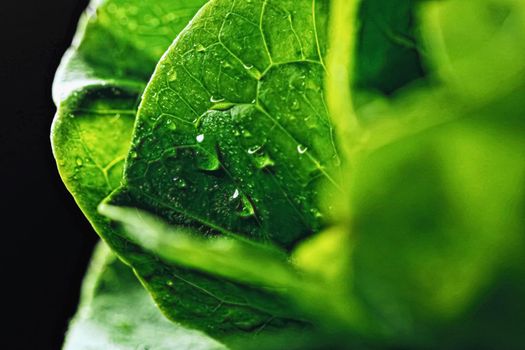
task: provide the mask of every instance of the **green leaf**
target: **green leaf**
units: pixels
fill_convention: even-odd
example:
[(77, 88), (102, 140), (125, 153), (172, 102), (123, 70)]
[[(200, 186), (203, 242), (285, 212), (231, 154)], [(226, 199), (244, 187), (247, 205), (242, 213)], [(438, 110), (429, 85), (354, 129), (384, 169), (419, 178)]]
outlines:
[[(340, 281), (340, 276), (347, 271), (351, 255), (347, 252), (349, 238), (345, 231), (332, 229), (301, 245), (299, 251), (294, 254), (291, 261), (278, 247), (227, 237), (204, 238), (197, 233), (178, 227), (169, 226), (160, 219), (142, 211), (135, 209), (110, 206), (103, 204), (98, 210), (120, 224), (132, 241), (141, 245), (163, 260), (208, 276), (221, 278), (225, 281), (230, 281), (242, 286), (246, 300), (251, 300), (255, 306), (263, 307), (277, 316), (280, 312), (312, 324), (307, 327), (287, 327), (271, 333), (259, 331), (257, 342), (262, 349), (296, 345), (307, 349), (307, 344), (315, 347), (340, 341), (341, 329), (348, 333), (348, 325), (353, 325), (351, 332), (355, 332), (355, 340), (359, 340), (367, 326), (367, 321), (354, 299), (348, 299), (346, 280)], [(224, 339), (233, 347), (242, 349), (252, 342), (253, 338), (236, 336)], [(291, 340), (301, 335), (300, 339)]]
[(396, 1), (388, 0), (362, 0), (359, 17), (361, 26), (359, 32), (358, 40), (354, 83), (357, 89), (361, 89), (377, 93), (390, 94), (403, 87), (411, 82), (424, 76), (424, 72), (421, 60), (422, 55), (419, 42), (417, 37), (418, 25), (415, 14), (419, 1), (415, 0)]
[[(174, 223), (184, 223), (205, 226), (220, 233), (242, 235), (257, 240), (274, 242), (287, 247), (320, 227), (319, 214), (315, 204), (315, 181), (324, 179), (337, 185), (329, 169), (339, 161), (333, 144), (322, 91), (323, 67), (324, 36), (315, 37), (326, 21), (327, 13), (322, 6), (313, 13), (315, 2), (307, 1), (277, 3), (262, 1), (239, 3), (231, 1), (214, 1), (205, 7), (162, 59), (143, 97), (132, 147), (125, 174), (124, 192), (141, 206), (162, 214)], [(250, 47), (241, 46), (242, 42), (250, 38)]]
[(525, 4), (521, 0), (496, 1), (482, 0), (466, 3), (456, 0), (441, 2), (430, 2), (425, 5), (421, 23), (424, 41), (427, 47), (429, 64), (435, 71), (439, 79), (446, 82), (457, 95), (472, 99), (491, 99), (503, 96), (517, 89), (522, 82), (521, 75), (515, 73), (524, 69), (523, 58), (525, 54), (525, 45), (522, 40), (525, 35)]
[[(327, 8), (325, 2), (299, 1), (276, 2), (259, 0), (250, 2), (216, 1), (208, 3), (179, 37), (160, 62), (144, 94), (127, 163), (123, 186), (108, 200), (111, 205), (136, 207), (156, 214), (173, 224), (197, 230), (207, 235), (223, 235), (276, 244), (289, 249), (299, 240), (320, 229), (323, 225), (316, 197), (317, 183), (322, 182), (338, 186), (332, 170), (339, 162), (324, 101), (323, 88), (325, 39)], [(260, 302), (255, 299), (247, 300), (245, 288), (166, 266), (160, 262), (146, 261), (140, 253), (123, 249), (119, 253), (127, 257), (169, 317), (221, 337), (239, 333), (248, 333), (258, 328), (279, 329), (289, 324), (294, 327), (297, 322), (284, 319), (286, 308), (278, 315), (252, 307)]]
[[(507, 106), (496, 106), (464, 116), (459, 120), (393, 143), (374, 152), (356, 166), (353, 188), (353, 209), (352, 230), (356, 237), (353, 278), (358, 292), (377, 314), (390, 336), (420, 338), (428, 337), (443, 325), (453, 321), (468, 313), (473, 306), (484, 301), (483, 295), (487, 289), (496, 286), (500, 275), (508, 268), (516, 269), (517, 257), (523, 257), (522, 215), (525, 172), (525, 162), (521, 152), (525, 145), (522, 135), (515, 130), (523, 130), (523, 123), (519, 119), (525, 108), (519, 96), (506, 101)], [(500, 125), (499, 114), (506, 115), (504, 123)]]
[[(127, 1), (107, 0), (93, 2), (82, 19), (73, 45), (66, 54), (55, 78), (53, 93), (58, 109), (53, 125), (52, 136), (53, 149), (62, 179), (80, 207), (99, 234), (112, 231), (109, 220), (98, 214), (96, 209), (99, 203), (121, 183), (124, 160), (128, 152), (139, 98), (159, 58), (175, 37), (190, 20), (205, 1), (164, 1), (161, 7), (154, 1)], [(126, 246), (127, 242), (108, 235), (102, 235), (114, 250)], [(96, 326), (103, 327), (102, 323)]]
[[(525, 52), (522, 48), (524, 7), (521, 1), (438, 1), (425, 6), (427, 51), (436, 56), (434, 69), (442, 80), (430, 86), (418, 86), (374, 113), (382, 114), (384, 120), (367, 126), (364, 140), (353, 163), (350, 205), (347, 232), (353, 241), (345, 246), (351, 253), (350, 271), (333, 272), (332, 268), (314, 268), (331, 256), (343, 257), (342, 239), (337, 235), (319, 238), (298, 251), (312, 271), (330, 276), (336, 274), (350, 286), (349, 298), (356, 298), (376, 326), (367, 330), (372, 343), (403, 348), (520, 348), (523, 343), (522, 325), (525, 321), (525, 305), (523, 299), (525, 244), (523, 233), (523, 209), (525, 205), (525, 166), (523, 129), (525, 82), (522, 74)], [(500, 16), (503, 8), (504, 18), (494, 23), (494, 15)]]
[[(286, 254), (275, 247), (244, 240), (238, 240), (227, 237), (217, 237), (205, 238), (193, 232), (179, 228), (173, 228), (147, 213), (135, 209), (115, 207), (102, 204), (99, 209), (100, 212), (115, 221), (122, 223), (126, 231), (134, 241), (143, 247), (154, 252), (157, 256), (170, 262), (217, 276), (251, 285), (277, 289), (290, 288), (298, 290), (301, 283), (299, 274), (292, 267), (289, 263)], [(265, 266), (265, 270), (259, 269), (261, 265)], [(268, 271), (273, 271), (269, 275)]]
[[(96, 209), (101, 200), (120, 184), (125, 156), (128, 152), (139, 97), (160, 56), (205, 1), (180, 2), (176, 1), (165, 1), (161, 7), (154, 1), (137, 1), (107, 0), (93, 2), (82, 19), (73, 45), (65, 56), (55, 78), (53, 93), (58, 109), (52, 129), (52, 144), (61, 177), (79, 205), (99, 233), (111, 230), (106, 219), (99, 215)], [(122, 243), (118, 240), (108, 239), (111, 247)]]
[[(65, 56), (56, 76), (53, 91), (58, 110), (53, 124), (52, 135), (53, 149), (61, 177), (79, 205), (99, 233), (110, 231), (109, 222), (98, 214), (96, 209), (101, 200), (120, 184), (125, 156), (128, 152), (138, 101), (143, 89), (153, 70), (157, 61), (176, 35), (181, 31), (205, 1), (182, 2), (178, 1), (167, 1), (160, 5), (153, 1), (137, 1), (108, 0), (93, 2), (83, 17), (73, 44)], [(106, 235), (106, 239), (112, 247), (123, 243)]]
[(173, 349), (188, 350), (217, 350), (226, 348), (215, 341), (196, 331), (186, 329), (167, 320), (154, 304), (146, 290), (142, 287), (130, 268), (122, 263), (109, 249), (105, 244), (100, 243), (96, 250), (90, 267), (84, 281), (81, 301), (79, 310), (71, 322), (63, 350), (86, 350), (101, 349), (124, 350), (148, 349), (169, 350)]

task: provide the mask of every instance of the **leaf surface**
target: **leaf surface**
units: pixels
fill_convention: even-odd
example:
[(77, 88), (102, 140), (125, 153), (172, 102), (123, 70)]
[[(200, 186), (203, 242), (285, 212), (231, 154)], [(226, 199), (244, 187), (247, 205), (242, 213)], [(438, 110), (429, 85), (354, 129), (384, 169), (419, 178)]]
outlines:
[[(58, 110), (53, 123), (52, 136), (53, 150), (61, 177), (76, 201), (96, 230), (110, 245), (113, 249), (120, 252), (127, 248), (126, 242), (106, 233), (112, 231), (109, 220), (98, 214), (96, 208), (102, 200), (120, 185), (125, 157), (128, 152), (139, 98), (160, 56), (205, 1), (166, 1), (160, 6), (156, 1), (128, 1), (108, 0), (104, 1), (93, 1), (83, 16), (73, 44), (64, 57), (55, 79), (53, 93)], [(102, 329), (104, 325), (100, 321), (97, 325), (99, 332), (113, 333), (109, 324), (107, 330)], [(132, 346), (124, 341), (119, 346)], [(139, 285), (135, 283), (137, 294)]]
[(92, 2), (83, 17), (72, 47), (67, 51), (55, 78), (53, 93), (58, 109), (52, 129), (52, 143), (59, 170), (64, 182), (99, 233), (109, 230), (108, 221), (96, 213), (96, 208), (102, 199), (120, 184), (124, 160), (128, 152), (138, 101), (147, 81), (153, 71), (157, 61), (176, 35), (181, 31), (205, 1), (193, 1), (189, 2), (167, 1), (160, 5), (154, 1), (132, 1), (108, 0)]
[(425, 74), (422, 62), (422, 55), (418, 35), (418, 23), (416, 19), (416, 13), (420, 5), (417, 0), (396, 1), (386, 0), (361, 0), (359, 19), (360, 23), (357, 47), (354, 84), (356, 88), (371, 92), (380, 93), (388, 95), (417, 79), (422, 78)]
[[(179, 37), (160, 62), (144, 94), (127, 163), (123, 186), (108, 200), (111, 205), (135, 207), (157, 214), (172, 224), (200, 231), (205, 235), (223, 235), (275, 244), (289, 249), (299, 240), (322, 228), (321, 213), (316, 204), (316, 186), (321, 180), (337, 186), (332, 169), (339, 163), (323, 98), (324, 53), (327, 4), (321, 1), (261, 1), (243, 2), (224, 0), (209, 2)], [(137, 253), (135, 267), (165, 312), (172, 318), (220, 336), (263, 329), (282, 328), (288, 324), (293, 326), (298, 322), (286, 320), (287, 306), (276, 313), (279, 298), (258, 297), (240, 286), (171, 267), (159, 267), (159, 263), (143, 263)]]
[(90, 350), (101, 349), (124, 350), (148, 349), (169, 350), (173, 349), (188, 350), (217, 350), (227, 348), (197, 331), (186, 329), (167, 320), (153, 303), (150, 296), (137, 279), (130, 268), (120, 261), (109, 249), (104, 243), (100, 243), (96, 250), (89, 269), (84, 281), (81, 301), (79, 311), (71, 322), (63, 350)]

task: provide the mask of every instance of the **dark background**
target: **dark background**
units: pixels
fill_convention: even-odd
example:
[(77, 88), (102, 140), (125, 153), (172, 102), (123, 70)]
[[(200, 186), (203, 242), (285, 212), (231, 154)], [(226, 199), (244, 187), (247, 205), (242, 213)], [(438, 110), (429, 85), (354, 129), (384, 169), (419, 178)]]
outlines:
[(2, 301), (4, 305), (1, 314), (3, 319), (1, 349), (60, 349), (67, 323), (76, 310), (81, 282), (96, 236), (61, 183), (51, 151), (49, 132), (55, 109), (51, 99), (51, 85), (55, 71), (65, 50), (69, 45), (76, 28), (78, 17), (87, 4), (87, 0), (17, 0), (2, 2), (0, 6), (0, 81), (1, 85), (0, 162), (1, 185), (0, 189), (1, 279)]

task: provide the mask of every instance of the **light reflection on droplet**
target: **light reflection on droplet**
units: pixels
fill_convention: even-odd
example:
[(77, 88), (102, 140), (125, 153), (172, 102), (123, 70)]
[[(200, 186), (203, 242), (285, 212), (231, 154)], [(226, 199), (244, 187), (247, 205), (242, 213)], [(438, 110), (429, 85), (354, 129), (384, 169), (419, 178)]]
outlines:
[(238, 189), (237, 188), (232, 196), (232, 199), (237, 199), (239, 197), (240, 193)]
[(308, 147), (305, 146), (300, 144), (300, 145), (297, 146), (297, 150), (299, 154), (304, 154), (307, 152), (308, 148)]

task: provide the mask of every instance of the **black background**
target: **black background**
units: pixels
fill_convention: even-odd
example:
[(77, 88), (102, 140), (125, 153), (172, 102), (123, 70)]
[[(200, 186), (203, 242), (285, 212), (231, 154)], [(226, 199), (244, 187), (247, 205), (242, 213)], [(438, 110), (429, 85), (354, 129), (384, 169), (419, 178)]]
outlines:
[(69, 45), (76, 28), (78, 17), (87, 4), (87, 0), (3, 0), (0, 6), (0, 85), (1, 89), (0, 152), (0, 202), (1, 286), (3, 307), (0, 314), (3, 322), (0, 349), (60, 349), (69, 318), (74, 314), (78, 300), (80, 285), (96, 236), (63, 186), (56, 169), (49, 140), (49, 131), (55, 109), (51, 99), (51, 86), (54, 73), (65, 50)]

